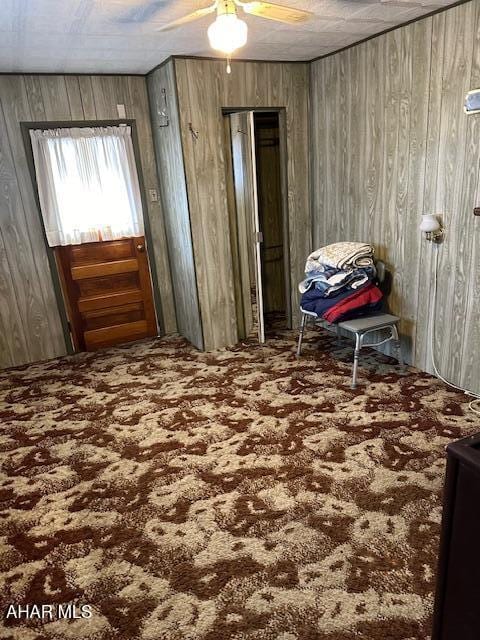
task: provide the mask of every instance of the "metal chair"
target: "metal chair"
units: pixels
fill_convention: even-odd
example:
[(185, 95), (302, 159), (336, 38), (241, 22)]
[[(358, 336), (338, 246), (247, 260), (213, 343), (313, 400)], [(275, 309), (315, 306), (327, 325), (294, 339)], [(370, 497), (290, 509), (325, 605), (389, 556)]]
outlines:
[[(376, 347), (389, 342), (393, 341), (396, 353), (398, 363), (403, 369), (403, 362), (397, 325), (400, 319), (399, 317), (385, 313), (381, 313), (371, 316), (366, 316), (344, 321), (337, 324), (337, 337), (340, 337), (340, 330), (342, 329), (355, 335), (355, 344), (352, 375), (351, 389), (357, 388), (357, 373), (360, 350), (364, 346), (369, 346)], [(321, 320), (314, 312), (307, 311), (300, 307), (302, 315), (296, 355), (300, 358), (304, 333), (306, 329), (308, 320), (313, 318), (314, 322)], [(380, 288), (386, 293), (388, 283), (389, 285), (384, 263), (378, 262), (376, 264), (379, 283)], [(365, 336), (374, 331), (384, 331), (389, 330), (389, 336), (384, 339), (374, 343), (364, 343)]]

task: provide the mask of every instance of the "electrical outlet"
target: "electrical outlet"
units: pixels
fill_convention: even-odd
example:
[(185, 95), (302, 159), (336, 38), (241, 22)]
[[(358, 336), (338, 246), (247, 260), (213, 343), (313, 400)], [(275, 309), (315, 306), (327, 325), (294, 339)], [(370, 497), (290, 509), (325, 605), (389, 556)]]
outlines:
[(480, 207), (474, 207), (473, 212), (475, 216), (480, 216)]

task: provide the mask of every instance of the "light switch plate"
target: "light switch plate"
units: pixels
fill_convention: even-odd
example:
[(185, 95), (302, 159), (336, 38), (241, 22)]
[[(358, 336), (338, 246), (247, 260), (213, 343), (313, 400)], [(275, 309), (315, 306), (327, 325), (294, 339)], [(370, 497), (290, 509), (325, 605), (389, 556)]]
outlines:
[(158, 202), (158, 193), (156, 189), (149, 189), (148, 191), (149, 193), (150, 201), (153, 202)]
[(117, 109), (118, 117), (121, 118), (126, 118), (126, 114), (125, 105), (123, 104), (117, 104)]

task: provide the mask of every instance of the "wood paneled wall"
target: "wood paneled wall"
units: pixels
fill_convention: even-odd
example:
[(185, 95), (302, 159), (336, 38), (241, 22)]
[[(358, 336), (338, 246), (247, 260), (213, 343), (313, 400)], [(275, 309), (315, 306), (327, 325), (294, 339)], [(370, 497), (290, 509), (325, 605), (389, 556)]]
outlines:
[[(133, 76), (72, 76), (2, 75), (0, 82), (0, 366), (16, 365), (66, 354), (66, 349), (49, 267), (40, 219), (23, 144), (20, 122), (37, 121), (66, 121), (118, 119), (116, 104), (125, 104), (126, 117), (136, 119), (145, 189), (158, 189), (145, 78)], [(165, 332), (175, 331), (176, 324), (162, 213), (159, 202), (148, 202), (148, 215), (152, 234)]]
[(232, 62), (232, 75), (226, 74), (225, 61), (187, 59), (174, 59), (178, 93), (178, 101), (192, 233), (205, 348), (210, 350), (237, 342), (237, 331), (228, 210), (222, 108), (284, 107), (287, 139), (288, 219), (289, 224), (292, 304), (294, 310), (298, 309), (298, 283), (302, 277), (305, 259), (311, 248), (311, 228), (309, 186), (308, 129), (308, 64)]
[[(176, 312), (178, 331), (197, 347), (203, 350), (203, 339), (190, 225), (190, 221), (180, 129), (175, 78), (172, 60), (149, 75), (147, 81), (151, 112), (153, 138), (154, 142), (165, 222)], [(165, 120), (159, 114), (165, 107), (165, 100), (161, 90), (164, 89), (167, 103), (166, 108), (169, 118), (168, 126), (159, 126)]]
[[(480, 220), (472, 215), (473, 206), (480, 206), (480, 115), (466, 116), (463, 110), (464, 94), (470, 89), (480, 87), (480, 2), (470, 2), (440, 13), (311, 64), (313, 234), (315, 247), (346, 239), (372, 242), (393, 272), (393, 291), (390, 297), (391, 310), (402, 317), (401, 329), (407, 360), (421, 369), (432, 371), (430, 340), (432, 328), (430, 318), (435, 262), (438, 256), (438, 297), (435, 314), (435, 357), (441, 373), (452, 381), (480, 393)], [(441, 214), (446, 228), (445, 243), (437, 248), (423, 239), (418, 229), (421, 213)]]

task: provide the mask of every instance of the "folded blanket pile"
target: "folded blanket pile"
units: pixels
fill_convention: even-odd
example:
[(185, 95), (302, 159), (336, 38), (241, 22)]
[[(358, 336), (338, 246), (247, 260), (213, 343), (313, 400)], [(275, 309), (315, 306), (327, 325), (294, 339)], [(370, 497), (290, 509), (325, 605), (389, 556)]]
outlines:
[(305, 271), (308, 272), (314, 270), (318, 264), (340, 269), (358, 267), (364, 267), (373, 265), (373, 247), (369, 244), (357, 242), (341, 242), (328, 245), (313, 252), (307, 259)]
[(383, 294), (374, 283), (376, 274), (373, 258), (373, 247), (367, 243), (349, 242), (341, 242), (322, 247), (308, 256), (305, 268), (305, 279), (300, 283), (299, 288), (302, 294), (301, 307), (306, 310), (314, 313), (332, 323), (372, 313), (381, 309)]

